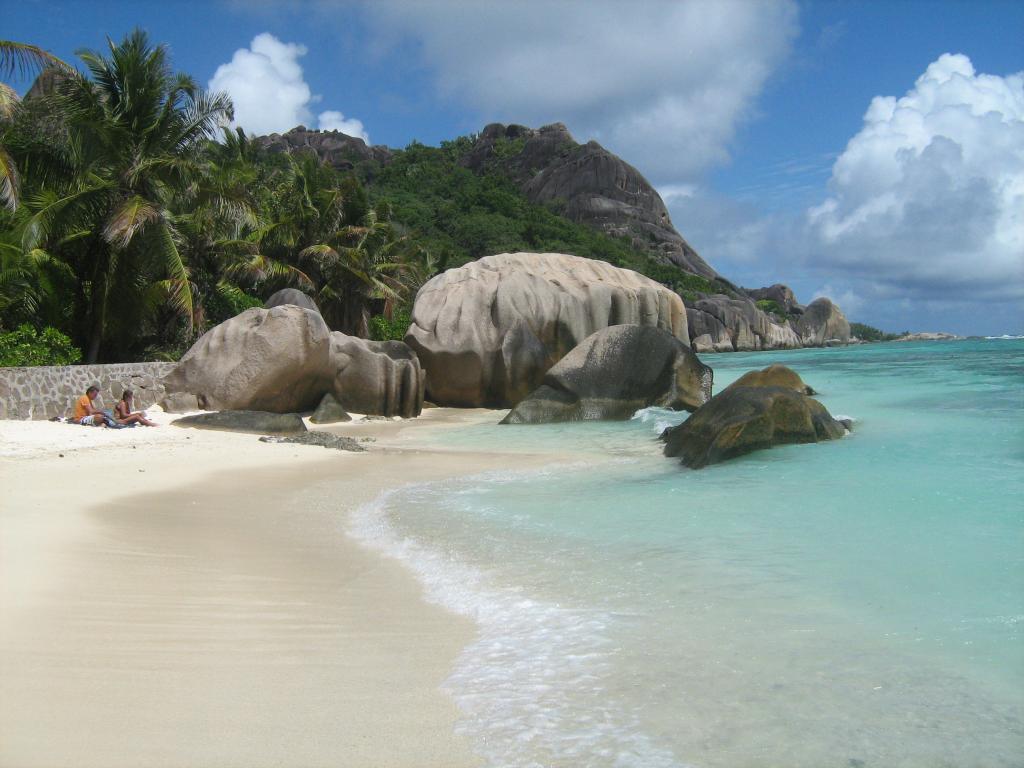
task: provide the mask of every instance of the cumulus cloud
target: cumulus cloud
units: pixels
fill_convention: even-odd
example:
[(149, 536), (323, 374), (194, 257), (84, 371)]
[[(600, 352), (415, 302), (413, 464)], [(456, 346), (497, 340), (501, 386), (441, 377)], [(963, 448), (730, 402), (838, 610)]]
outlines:
[(366, 7), (380, 34), (416, 39), (443, 95), (476, 108), (484, 119), (537, 125), (555, 121), (565, 122), (580, 140), (594, 138), (642, 169), (654, 182), (694, 182), (704, 170), (728, 160), (730, 142), (739, 123), (753, 113), (753, 105), (767, 78), (787, 54), (797, 30), (797, 8), (793, 0), (692, 0), (688, 2), (634, 4), (613, 0), (592, 0), (586, 4), (533, 2), (475, 4), (469, 12), (464, 2), (410, 3), (382, 0)]
[(968, 56), (945, 54), (933, 62), (903, 97), (879, 96), (873, 99), (864, 117), (863, 127), (834, 163), (827, 200), (807, 211), (808, 248), (816, 252), (817, 266), (865, 274), (908, 295), (934, 298), (971, 292), (978, 298), (1024, 298), (1024, 72), (1003, 77), (976, 73)]
[(209, 82), (210, 90), (228, 92), (234, 105), (235, 125), (241, 125), (248, 133), (261, 134), (286, 131), (300, 124), (310, 125), (315, 124), (323, 130), (338, 130), (350, 135), (362, 138), (369, 143), (369, 137), (361, 121), (351, 118), (346, 119), (341, 112), (332, 110), (324, 111), (315, 117), (310, 107), (318, 100), (306, 82), (299, 59), (308, 53), (302, 44), (283, 42), (270, 33), (262, 33), (253, 38), (250, 47), (236, 50), (230, 62), (220, 65)]
[(369, 143), (369, 136), (360, 120), (353, 118), (346, 118), (341, 112), (330, 110), (318, 114), (318, 127), (322, 130), (335, 131), (339, 131), (353, 137), (358, 137)]

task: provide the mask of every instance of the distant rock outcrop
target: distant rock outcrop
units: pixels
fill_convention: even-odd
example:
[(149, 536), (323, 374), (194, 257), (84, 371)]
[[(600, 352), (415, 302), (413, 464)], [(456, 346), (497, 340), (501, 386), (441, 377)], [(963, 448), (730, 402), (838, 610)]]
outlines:
[(542, 385), (517, 404), (504, 420), (502, 424), (532, 424), (588, 420), (628, 419), (639, 409), (652, 406), (693, 411), (710, 398), (713, 378), (712, 370), (700, 362), (696, 355), (676, 337), (659, 328), (634, 325), (617, 325), (597, 331), (574, 348), (545, 374)]
[(724, 295), (711, 295), (699, 299), (687, 310), (689, 325), (694, 341), (701, 336), (708, 336), (693, 346), (697, 352), (718, 351), (746, 351), (802, 347), (802, 341), (787, 320), (774, 320), (756, 306), (752, 300), (745, 297), (732, 297)]
[(809, 304), (796, 324), (796, 329), (802, 339), (804, 346), (823, 346), (830, 342), (848, 343), (850, 339), (850, 327), (849, 323), (839, 308), (830, 299), (822, 297), (815, 300)]
[(383, 145), (368, 146), (363, 139), (335, 131), (310, 130), (301, 125), (281, 134), (256, 137), (255, 141), (266, 150), (272, 153), (303, 151), (313, 152), (325, 163), (338, 170), (352, 170), (358, 162), (368, 160), (387, 162), (394, 155), (390, 149)]
[[(556, 123), (535, 130), (519, 125), (494, 124), (484, 127), (465, 163), (478, 172), (486, 163), (498, 163), (517, 181), (521, 189), (532, 202), (554, 204), (569, 219), (590, 225), (611, 235), (632, 237), (640, 248), (653, 251), (688, 272), (712, 279), (718, 275), (696, 252), (674, 228), (664, 203), (657, 192), (638, 170), (594, 141), (581, 145), (572, 136), (564, 124)], [(518, 152), (506, 153), (501, 150), (511, 142), (521, 145)]]
[(696, 469), (776, 445), (817, 442), (842, 437), (845, 433), (843, 425), (834, 419), (821, 403), (788, 387), (772, 386), (763, 387), (742, 386), (725, 389), (678, 426), (669, 428), (663, 435), (666, 456), (679, 457), (685, 466)]
[(510, 408), (541, 384), (544, 374), (578, 344), (596, 331), (612, 325), (631, 324), (662, 328), (688, 346), (689, 341), (685, 310), (681, 298), (669, 289), (637, 273), (598, 261), (562, 254), (513, 253), (487, 257), (434, 277), (417, 294), (406, 342), (416, 352), (427, 374), (427, 397), (438, 405)]

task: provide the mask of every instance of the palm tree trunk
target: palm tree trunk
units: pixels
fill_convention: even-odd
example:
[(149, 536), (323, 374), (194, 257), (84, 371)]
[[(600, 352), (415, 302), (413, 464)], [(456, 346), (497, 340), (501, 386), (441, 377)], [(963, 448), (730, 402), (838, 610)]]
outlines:
[(89, 344), (86, 354), (86, 364), (94, 364), (98, 362), (101, 345), (104, 333), (107, 307), (107, 295), (108, 283), (107, 266), (109, 262), (109, 256), (105, 248), (99, 247), (99, 254), (95, 260), (90, 290), (89, 305)]

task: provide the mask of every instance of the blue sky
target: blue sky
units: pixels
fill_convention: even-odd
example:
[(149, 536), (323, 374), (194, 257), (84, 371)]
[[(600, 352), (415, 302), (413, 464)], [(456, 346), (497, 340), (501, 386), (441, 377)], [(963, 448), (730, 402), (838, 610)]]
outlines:
[(663, 194), (677, 228), (718, 271), (743, 286), (787, 282), (804, 302), (821, 293), (838, 301), (850, 318), (893, 330), (942, 330), (980, 334), (1024, 332), (1024, 2), (797, 2), (793, 0), (730, 0), (679, 2), (532, 1), (489, 3), (378, 0), (374, 2), (11, 2), (3, 0), (3, 38), (36, 43), (73, 62), (78, 48), (98, 48), (139, 25), (171, 48), (175, 67), (233, 94), (242, 127), (284, 131), (300, 121), (367, 135), (372, 142), (401, 148), (414, 139), (430, 144), (481, 129), (487, 122), (566, 123), (579, 142), (594, 138), (639, 168)]

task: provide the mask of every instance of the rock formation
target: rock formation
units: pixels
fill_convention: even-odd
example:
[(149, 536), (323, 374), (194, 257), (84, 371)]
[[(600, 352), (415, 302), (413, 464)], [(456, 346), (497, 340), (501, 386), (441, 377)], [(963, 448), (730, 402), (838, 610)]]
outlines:
[(208, 410), (253, 410), (283, 413), (312, 410), (330, 386), (329, 372), (331, 348), (330, 334), (320, 314), (292, 305), (284, 305), (270, 309), (251, 308), (216, 326), (200, 338), (165, 379), (165, 387), (169, 393), (182, 392), (195, 394), (200, 409)]
[(850, 339), (850, 325), (841, 311), (832, 301), (823, 297), (812, 302), (806, 308), (796, 325), (796, 329), (802, 339), (805, 346), (822, 346), (831, 341), (837, 341), (841, 343), (848, 343)]
[(363, 452), (367, 449), (354, 439), (321, 431), (309, 431), (288, 437), (268, 436), (259, 437), (261, 442), (274, 443), (310, 445), (324, 447), (329, 449), (353, 452)]
[(728, 388), (714, 397), (679, 426), (669, 428), (663, 435), (666, 456), (679, 457), (684, 465), (695, 469), (737, 457), (753, 451), (784, 444), (817, 442), (842, 437), (846, 431), (819, 402), (790, 388), (777, 386), (759, 387), (742, 386)]
[(758, 387), (777, 386), (787, 388), (804, 395), (814, 395), (815, 391), (809, 386), (805, 384), (797, 373), (788, 367), (780, 364), (774, 364), (760, 370), (749, 371), (731, 384), (726, 389), (741, 387)]
[(310, 421), (315, 424), (324, 424), (348, 422), (352, 420), (349, 414), (338, 401), (331, 392), (324, 395), (316, 409), (310, 418)]
[(344, 409), (358, 413), (387, 416), (415, 417), (421, 412), (424, 395), (424, 377), (418, 358), (405, 343), (397, 341), (378, 342), (365, 340), (334, 331), (330, 336), (330, 361), (332, 373), (332, 393)]
[(545, 373), (541, 386), (517, 404), (504, 420), (502, 424), (529, 424), (602, 419), (629, 419), (638, 409), (653, 406), (694, 411), (710, 398), (713, 374), (710, 368), (702, 364), (694, 353), (676, 337), (660, 328), (634, 325), (616, 325), (594, 332)]
[(514, 253), (489, 256), (432, 278), (417, 294), (406, 342), (416, 352), (427, 375), (427, 396), (438, 405), (506, 408), (512, 406), (540, 385), (545, 373), (588, 335), (611, 325), (632, 324), (662, 328), (687, 345), (689, 341), (685, 310), (679, 295), (642, 275), (597, 261), (561, 254)]
[(262, 147), (272, 153), (303, 151), (315, 153), (323, 162), (340, 171), (352, 170), (358, 162), (368, 160), (387, 162), (392, 156), (392, 151), (384, 146), (368, 146), (363, 139), (346, 135), (338, 131), (328, 131), (312, 130), (300, 125), (282, 134), (273, 133), (268, 136), (256, 137), (255, 141)]
[(255, 410), (282, 413), (308, 411), (316, 407), (329, 392), (347, 409), (368, 414), (411, 417), (419, 414), (423, 398), (423, 373), (414, 353), (402, 342), (374, 342), (330, 332), (319, 314), (291, 303), (268, 309), (252, 308), (218, 325), (202, 336), (163, 381), (169, 397), (173, 395), (176, 402), (191, 403), (190, 395), (203, 410)]
[[(535, 130), (519, 125), (495, 124), (485, 126), (466, 162), (471, 169), (478, 171), (487, 163), (498, 163), (519, 185), (531, 202), (557, 204), (563, 215), (572, 220), (590, 225), (611, 235), (631, 237), (641, 249), (649, 249), (688, 272), (713, 279), (718, 275), (676, 231), (661, 197), (638, 170), (593, 141), (580, 145), (562, 123), (555, 123)], [(500, 147), (508, 142), (522, 144), (519, 152), (501, 158)]]
[(275, 307), (289, 304), (301, 307), (319, 313), (319, 308), (313, 299), (305, 293), (293, 288), (285, 288), (277, 291), (268, 298), (264, 305), (267, 310)]
[(725, 295), (713, 295), (698, 299), (687, 311), (689, 328), (696, 352), (721, 351), (746, 351), (801, 347), (801, 340), (787, 320), (775, 321), (757, 307), (752, 300), (745, 297), (736, 298)]

